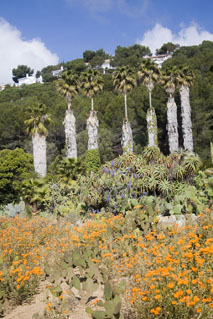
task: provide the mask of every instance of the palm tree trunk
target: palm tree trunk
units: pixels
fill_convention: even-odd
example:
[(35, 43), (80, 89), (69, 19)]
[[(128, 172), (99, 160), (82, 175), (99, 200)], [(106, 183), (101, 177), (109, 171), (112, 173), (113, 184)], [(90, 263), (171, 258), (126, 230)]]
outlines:
[(71, 108), (71, 99), (69, 95), (69, 94), (66, 95), (66, 99), (68, 110), (72, 109)]
[(128, 119), (127, 108), (127, 94), (124, 94), (125, 110), (125, 119)]
[(89, 117), (87, 120), (88, 139), (88, 150), (91, 150), (98, 149), (98, 132), (99, 122), (95, 111), (91, 110), (90, 113)]
[(149, 105), (151, 109), (152, 107), (152, 91), (154, 87), (154, 83), (151, 81), (149, 81), (146, 85), (146, 86), (148, 90), (149, 96)]
[(152, 95), (151, 97), (152, 92), (153, 91), (149, 90), (149, 105), (151, 109), (152, 105)]
[(148, 138), (148, 146), (152, 146), (150, 147), (156, 146), (158, 145), (158, 141), (157, 130), (158, 132), (157, 125), (157, 119), (155, 111), (156, 110), (152, 107), (151, 107), (147, 110), (147, 114), (146, 118), (147, 122)]
[(170, 96), (167, 103), (167, 127), (168, 135), (169, 147), (170, 153), (177, 152), (179, 147), (178, 140), (178, 130), (177, 111), (177, 106), (176, 104), (173, 96)]
[(46, 137), (45, 135), (41, 135), (38, 133), (36, 133), (32, 136), (33, 152), (34, 166), (35, 172), (41, 176), (41, 177), (45, 177), (46, 175), (47, 168), (46, 159)]
[(121, 143), (123, 151), (123, 153), (132, 153), (133, 151), (133, 140), (131, 127), (130, 122), (126, 119), (124, 119), (122, 129), (122, 139)]
[(183, 133), (183, 137), (184, 149), (193, 152), (193, 137), (192, 128), (191, 113), (191, 109), (189, 95), (189, 87), (187, 86), (182, 85), (180, 88), (181, 106), (182, 126)]
[(94, 101), (92, 97), (91, 99), (91, 109), (93, 112), (94, 108)]
[(66, 146), (65, 144), (66, 150), (66, 154), (67, 158), (73, 158), (77, 159), (77, 149), (76, 136), (75, 121), (75, 117), (70, 109), (69, 108), (66, 112), (65, 118), (63, 123), (65, 127), (65, 136)]

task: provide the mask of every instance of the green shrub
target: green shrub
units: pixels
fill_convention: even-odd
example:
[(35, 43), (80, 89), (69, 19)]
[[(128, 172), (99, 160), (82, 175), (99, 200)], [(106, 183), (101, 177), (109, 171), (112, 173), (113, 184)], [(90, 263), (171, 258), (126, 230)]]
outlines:
[(101, 164), (100, 157), (100, 155), (99, 150), (95, 149), (97, 150), (87, 150), (86, 155), (85, 161), (86, 163), (86, 168), (88, 172), (96, 172), (99, 168)]
[(20, 193), (22, 186), (22, 182), (33, 174), (33, 160), (32, 155), (25, 153), (22, 149), (16, 148), (15, 150), (11, 150), (7, 149), (0, 151), (0, 204), (5, 204), (9, 203), (13, 201), (18, 202), (20, 198)]

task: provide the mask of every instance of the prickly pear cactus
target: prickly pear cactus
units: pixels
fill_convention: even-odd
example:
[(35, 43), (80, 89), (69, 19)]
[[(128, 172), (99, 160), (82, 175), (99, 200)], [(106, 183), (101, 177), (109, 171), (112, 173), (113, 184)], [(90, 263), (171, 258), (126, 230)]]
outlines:
[(111, 319), (124, 319), (123, 314), (121, 314), (121, 299), (119, 295), (124, 289), (126, 285), (125, 281), (123, 280), (116, 289), (108, 282), (105, 283), (104, 290), (103, 300), (98, 301), (97, 306), (101, 308), (103, 308), (103, 310), (94, 310), (89, 307), (86, 308), (86, 312), (90, 314), (91, 314), (92, 318), (95, 319), (102, 319), (106, 318)]

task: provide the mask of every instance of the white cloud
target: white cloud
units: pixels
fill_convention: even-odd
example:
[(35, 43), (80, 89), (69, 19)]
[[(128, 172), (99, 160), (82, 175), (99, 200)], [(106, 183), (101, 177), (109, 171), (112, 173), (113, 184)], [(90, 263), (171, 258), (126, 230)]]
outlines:
[(59, 60), (57, 55), (52, 53), (46, 48), (44, 43), (39, 39), (34, 39), (27, 41), (22, 39), (20, 31), (11, 25), (5, 20), (2, 18), (0, 18), (0, 83), (12, 83), (12, 69), (18, 66), (23, 64), (29, 66), (35, 70), (39, 70), (48, 65), (52, 65), (57, 64)]
[(205, 40), (213, 41), (213, 34), (201, 28), (197, 24), (192, 24), (185, 28), (182, 24), (180, 31), (176, 34), (172, 32), (169, 28), (164, 27), (160, 24), (156, 24), (153, 29), (146, 31), (142, 39), (143, 40), (137, 40), (137, 44), (138, 43), (142, 45), (148, 46), (153, 54), (158, 49), (165, 43), (169, 42), (176, 43), (180, 44), (182, 46), (186, 46), (197, 45), (201, 43)]

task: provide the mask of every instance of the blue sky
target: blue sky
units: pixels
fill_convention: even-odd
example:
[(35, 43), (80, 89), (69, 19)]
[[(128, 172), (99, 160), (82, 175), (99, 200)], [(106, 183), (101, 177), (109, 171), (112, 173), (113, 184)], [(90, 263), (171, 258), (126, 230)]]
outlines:
[[(0, 2), (0, 36), (8, 34), (9, 40), (4, 42), (0, 41), (0, 51), (4, 48), (5, 54), (0, 56), (0, 60), (5, 59), (10, 56), (9, 64), (23, 64), (24, 57), (30, 65), (30, 53), (33, 49), (34, 57), (34, 65), (32, 57), (32, 66), (38, 70), (41, 66), (82, 57), (83, 52), (88, 49), (95, 50), (102, 48), (108, 53), (113, 54), (117, 45), (128, 46), (137, 43), (149, 45), (153, 51), (169, 40), (185, 45), (199, 44), (204, 38), (213, 41), (213, 24), (212, 20), (213, 0), (180, 0), (176, 1), (170, 0), (58, 0), (8, 0)], [(11, 56), (17, 54), (13, 61)], [(25, 52), (29, 49), (28, 56)], [(6, 49), (8, 47), (8, 55)]]

